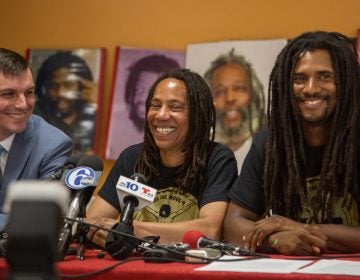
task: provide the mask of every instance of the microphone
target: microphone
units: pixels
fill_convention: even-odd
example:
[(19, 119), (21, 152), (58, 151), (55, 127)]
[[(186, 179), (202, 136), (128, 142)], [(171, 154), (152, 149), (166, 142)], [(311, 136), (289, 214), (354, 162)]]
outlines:
[(82, 218), (86, 216), (86, 207), (92, 196), (101, 176), (103, 168), (103, 162), (99, 157), (92, 155), (84, 155), (79, 161), (76, 168), (64, 171), (62, 181), (72, 190), (72, 197), (70, 205), (67, 212), (64, 225), (59, 237), (59, 260), (63, 260), (70, 245), (73, 240), (72, 229), (74, 222), (73, 220), (78, 217)]
[[(135, 210), (142, 208), (150, 204), (154, 201), (157, 190), (146, 185), (145, 186), (146, 180), (145, 176), (139, 173), (134, 173), (130, 179), (124, 176), (120, 176), (116, 186), (117, 191), (122, 211), (120, 217), (120, 222), (113, 227), (114, 230), (128, 234), (133, 236), (133, 215)], [(105, 247), (106, 251), (115, 259), (122, 260), (129, 256), (139, 243), (138, 239), (125, 236), (120, 236), (113, 233), (109, 233), (106, 240)]]
[(120, 203), (121, 208), (125, 210), (121, 211), (125, 213), (127, 201), (131, 199), (135, 202), (134, 210), (141, 209), (150, 204), (154, 201), (156, 194), (157, 190), (153, 188), (146, 185), (146, 180), (145, 176), (139, 173), (134, 173), (130, 178), (130, 179), (124, 176), (120, 176), (116, 186), (118, 196)]
[(249, 250), (240, 247), (235, 245), (223, 243), (218, 241), (208, 239), (202, 232), (193, 230), (195, 231), (189, 231), (184, 234), (182, 240), (182, 242), (190, 245), (190, 248), (194, 249), (205, 248), (211, 248), (220, 250), (220, 251), (234, 254), (243, 255), (253, 255), (254, 253)]
[[(124, 206), (123, 206), (120, 218), (120, 223), (124, 223), (128, 225), (132, 225), (132, 217), (136, 207), (139, 206), (139, 200), (137, 197), (137, 193), (132, 193), (134, 194), (129, 194), (124, 196), (123, 200)], [(146, 179), (143, 175), (139, 173), (136, 173), (132, 175), (130, 179), (135, 180), (133, 181), (138, 182), (144, 184), (146, 183)]]
[(103, 169), (103, 164), (102, 160), (98, 157), (94, 155), (84, 155), (79, 161), (76, 168), (69, 170), (65, 170), (61, 180), (65, 185), (69, 187), (72, 192), (72, 202), (71, 202), (67, 217), (71, 218), (80, 217), (85, 217), (86, 210), (86, 206), (90, 200), (95, 189), (101, 177)]
[(49, 177), (50, 182), (51, 181), (55, 180), (59, 180), (62, 178), (64, 171), (68, 169), (72, 169), (76, 167), (79, 161), (84, 155), (83, 153), (76, 153), (78, 154), (71, 155), (64, 164), (64, 166), (59, 169)]

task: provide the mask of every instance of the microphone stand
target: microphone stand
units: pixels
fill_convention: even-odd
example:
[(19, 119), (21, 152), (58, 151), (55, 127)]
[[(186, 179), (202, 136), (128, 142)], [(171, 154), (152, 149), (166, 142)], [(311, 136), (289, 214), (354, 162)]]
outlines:
[(87, 233), (89, 232), (89, 226), (86, 225), (82, 223), (83, 221), (83, 217), (81, 217), (80, 219), (79, 217), (79, 222), (77, 230), (77, 259), (84, 260), (85, 258), (85, 253), (86, 245), (85, 247)]
[(85, 251), (86, 247), (85, 245), (87, 238), (87, 234), (89, 231), (89, 226), (84, 224), (83, 221), (84, 217), (86, 216), (85, 213), (86, 209), (84, 208), (86, 207), (85, 205), (81, 205), (80, 207), (79, 216), (79, 223), (77, 227), (77, 259), (84, 260), (85, 256)]
[[(107, 237), (105, 247), (107, 252), (115, 259), (122, 260), (130, 256), (133, 251), (139, 244), (139, 239), (129, 237), (116, 235), (118, 234), (109, 233)], [(124, 208), (120, 217), (120, 222), (114, 225), (112, 229), (116, 230), (117, 232), (121, 232), (129, 235), (133, 235), (133, 221), (132, 217), (135, 209), (139, 202), (136, 197), (128, 196), (124, 198), (125, 204)]]

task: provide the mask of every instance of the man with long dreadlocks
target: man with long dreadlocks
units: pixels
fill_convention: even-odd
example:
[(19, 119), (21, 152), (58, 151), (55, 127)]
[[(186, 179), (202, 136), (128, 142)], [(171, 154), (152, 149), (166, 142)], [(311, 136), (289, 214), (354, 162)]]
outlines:
[(360, 92), (360, 73), (355, 46), (351, 40), (339, 33), (318, 31), (304, 33), (288, 43), (278, 56), (270, 77), (270, 85), (268, 111), (268, 127), (254, 138), (253, 144), (245, 160), (242, 171), (229, 193), (230, 199), (229, 207), (224, 223), (224, 237), (230, 242), (239, 244), (254, 251), (265, 249), (288, 255), (316, 255), (326, 251), (353, 252), (360, 252), (359, 223), (360, 198), (358, 176), (358, 155)]
[[(147, 185), (157, 189), (157, 193), (153, 203), (134, 213), (133, 221), (134, 233), (137, 237), (154, 236), (160, 236), (160, 243), (179, 242), (186, 231), (197, 229), (213, 239), (220, 239), (222, 228), (222, 224), (228, 204), (228, 191), (237, 176), (236, 160), (231, 149), (214, 141), (216, 115), (211, 92), (204, 79), (198, 74), (185, 69), (180, 69), (166, 73), (156, 80), (149, 92), (146, 102), (146, 112), (147, 120), (145, 124), (144, 142), (125, 149), (118, 158), (97, 197), (87, 213), (90, 222), (110, 228), (118, 221), (117, 217), (121, 211), (116, 189), (116, 185), (120, 175), (128, 177), (135, 173), (142, 173), (147, 179)], [(106, 234), (103, 230), (89, 232), (88, 237), (98, 244), (104, 244)]]

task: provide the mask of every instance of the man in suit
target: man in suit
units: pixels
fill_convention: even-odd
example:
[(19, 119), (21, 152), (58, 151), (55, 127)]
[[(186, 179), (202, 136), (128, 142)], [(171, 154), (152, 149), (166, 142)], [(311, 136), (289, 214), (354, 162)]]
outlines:
[[(35, 104), (35, 87), (31, 71), (24, 57), (13, 51), (2, 48), (0, 48), (0, 148), (1, 151), (0, 156), (1, 178), (0, 187), (0, 209), (2, 208), (8, 186), (10, 182), (22, 179), (46, 179), (64, 164), (67, 158), (72, 153), (72, 143), (71, 139), (59, 130), (46, 122), (40, 117), (32, 114)], [(0, 216), (0, 227), (4, 225), (5, 221), (5, 216)]]

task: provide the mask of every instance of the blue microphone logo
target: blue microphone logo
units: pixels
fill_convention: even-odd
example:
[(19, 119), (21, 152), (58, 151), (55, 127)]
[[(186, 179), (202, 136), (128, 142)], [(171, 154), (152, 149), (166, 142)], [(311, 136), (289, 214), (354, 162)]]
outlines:
[(65, 180), (65, 184), (69, 187), (76, 190), (84, 188), (93, 184), (95, 180), (95, 172), (92, 168), (88, 167), (78, 167), (74, 169), (73, 169), (66, 175)]

